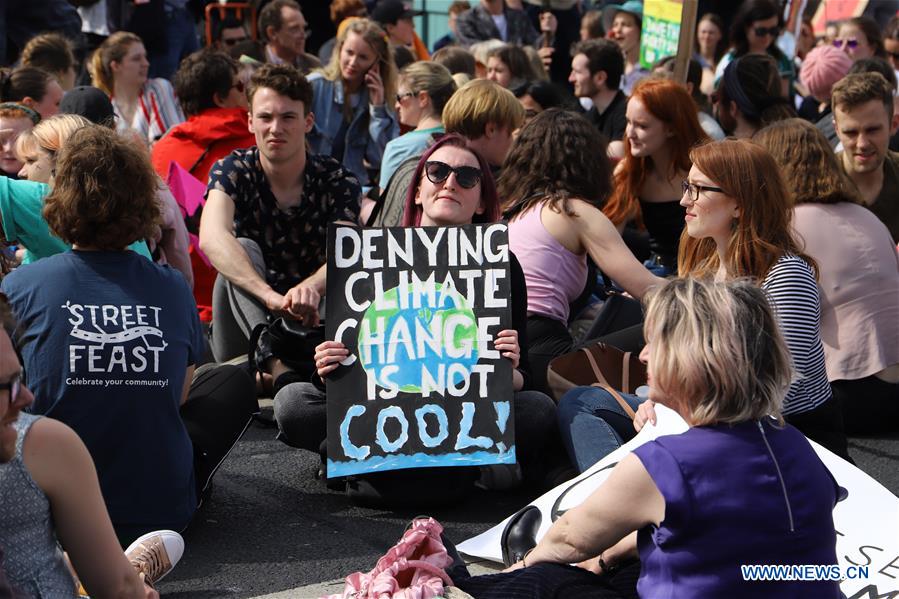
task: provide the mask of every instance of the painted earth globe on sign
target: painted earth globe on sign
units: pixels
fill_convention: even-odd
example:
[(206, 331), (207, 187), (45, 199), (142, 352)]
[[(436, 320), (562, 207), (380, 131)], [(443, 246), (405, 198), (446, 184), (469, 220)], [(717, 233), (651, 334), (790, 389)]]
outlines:
[(478, 361), (477, 322), (475, 315), (463, 296), (454, 289), (437, 284), (426, 290), (415, 290), (411, 284), (401, 291), (398, 286), (388, 290), (381, 301), (372, 302), (366, 311), (359, 326), (358, 351), (360, 362), (367, 373), (371, 374), (379, 386), (389, 389), (391, 382), (405, 393), (421, 393), (424, 379), (442, 393), (448, 383), (456, 387), (471, 375), (471, 369)]

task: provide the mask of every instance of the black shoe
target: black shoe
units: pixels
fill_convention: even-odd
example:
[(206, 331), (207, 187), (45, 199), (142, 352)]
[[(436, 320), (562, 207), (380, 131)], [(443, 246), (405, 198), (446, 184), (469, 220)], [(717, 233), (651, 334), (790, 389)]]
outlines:
[(523, 559), (524, 555), (537, 545), (536, 535), (542, 520), (541, 512), (536, 506), (530, 505), (524, 508), (514, 515), (504, 529), (501, 538), (501, 545), (503, 561), (507, 567)]

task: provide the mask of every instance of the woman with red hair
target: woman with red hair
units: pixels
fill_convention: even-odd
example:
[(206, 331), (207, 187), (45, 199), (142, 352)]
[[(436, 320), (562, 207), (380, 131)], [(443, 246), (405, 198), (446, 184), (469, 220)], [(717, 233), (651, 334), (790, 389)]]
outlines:
[(690, 168), (689, 152), (692, 147), (708, 139), (697, 118), (697, 107), (687, 91), (682, 85), (669, 80), (648, 79), (638, 83), (628, 101), (626, 116), (627, 122), (624, 141), (625, 156), (615, 169), (613, 191), (602, 211), (621, 232), (628, 226), (648, 233), (650, 256), (647, 265), (656, 274), (663, 276), (676, 271), (679, 238), (684, 225), (685, 211), (679, 203), (681, 192), (680, 186)]

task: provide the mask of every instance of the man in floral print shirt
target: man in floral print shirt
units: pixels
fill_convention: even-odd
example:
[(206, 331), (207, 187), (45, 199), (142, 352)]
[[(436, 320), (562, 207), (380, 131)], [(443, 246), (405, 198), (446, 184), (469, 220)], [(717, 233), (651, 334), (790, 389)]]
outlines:
[(310, 326), (319, 323), (318, 307), (325, 288), (327, 229), (331, 222), (355, 223), (358, 219), (361, 190), (359, 182), (333, 158), (307, 153), (305, 137), (313, 125), (311, 86), (295, 68), (285, 65), (265, 65), (254, 74), (247, 90), (250, 107), (249, 128), (256, 137), (256, 147), (235, 151), (212, 167), (200, 228), (200, 246), (219, 273), (213, 293), (213, 324), (212, 347), (216, 360), (223, 361), (245, 353), (251, 330), (274, 314), (292, 317)]

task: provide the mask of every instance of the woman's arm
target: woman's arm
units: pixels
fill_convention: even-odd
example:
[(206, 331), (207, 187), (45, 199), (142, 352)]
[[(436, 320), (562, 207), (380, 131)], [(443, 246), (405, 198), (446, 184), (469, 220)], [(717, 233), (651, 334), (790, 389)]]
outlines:
[(63, 423), (43, 417), (32, 425), (23, 447), (24, 462), (35, 481), (48, 497), (58, 538), (66, 551), (82, 584), (93, 598), (122, 597), (146, 599), (147, 588), (122, 551), (115, 534), (101, 494), (95, 468), (87, 449), (75, 432)]
[(583, 200), (572, 200), (571, 205), (578, 216), (568, 218), (581, 244), (600, 269), (632, 296), (640, 298), (652, 287), (663, 284), (664, 280), (652, 274), (638, 261), (627, 247), (611, 221), (599, 210)]
[(664, 519), (665, 507), (664, 499), (640, 460), (631, 453), (615, 467), (606, 482), (590, 495), (584, 503), (570, 510), (557, 520), (540, 542), (527, 556), (523, 565), (530, 566), (540, 562), (565, 563), (577, 563), (599, 555), (605, 550), (615, 545), (630, 533), (652, 523), (658, 524)]

